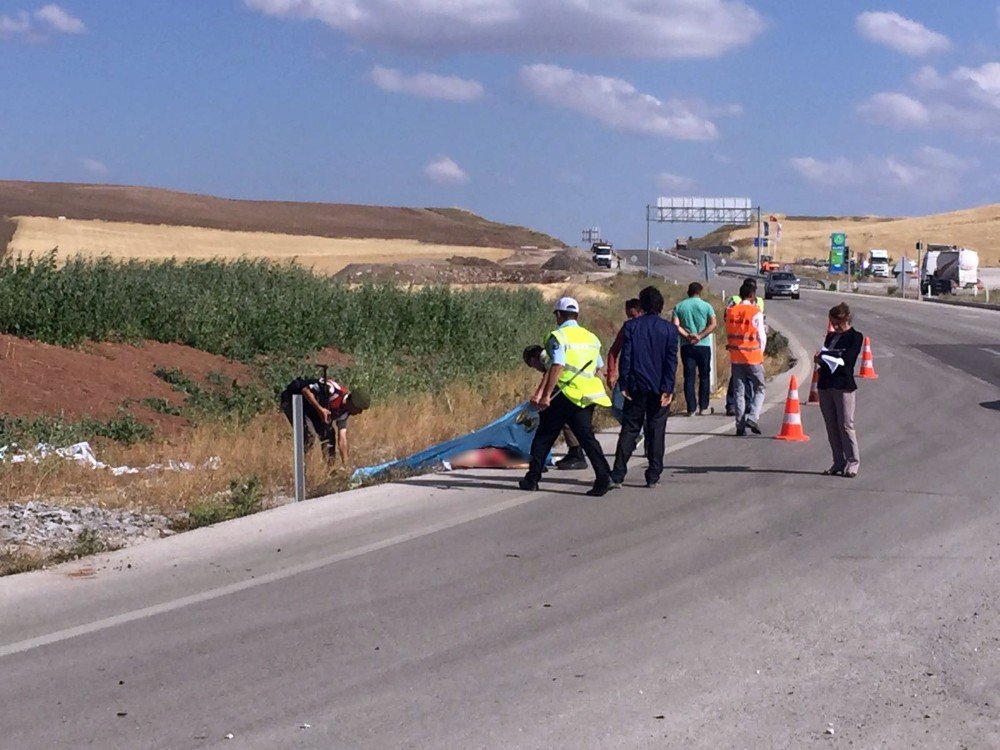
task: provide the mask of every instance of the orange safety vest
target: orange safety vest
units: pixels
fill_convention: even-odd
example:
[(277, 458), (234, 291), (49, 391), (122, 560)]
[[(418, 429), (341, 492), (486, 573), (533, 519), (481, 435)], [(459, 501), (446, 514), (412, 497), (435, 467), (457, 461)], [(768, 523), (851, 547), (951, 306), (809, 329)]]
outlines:
[(729, 308), (725, 313), (725, 324), (727, 332), (727, 348), (730, 354), (730, 359), (733, 364), (763, 365), (763, 352), (760, 347), (760, 339), (756, 328), (753, 323), (753, 318), (761, 312), (756, 305), (739, 304)]

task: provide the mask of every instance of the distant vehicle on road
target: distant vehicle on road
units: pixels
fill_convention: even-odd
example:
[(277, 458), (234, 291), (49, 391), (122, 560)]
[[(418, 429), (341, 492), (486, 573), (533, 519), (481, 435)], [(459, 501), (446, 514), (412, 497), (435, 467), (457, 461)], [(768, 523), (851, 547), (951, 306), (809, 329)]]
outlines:
[(613, 263), (613, 247), (611, 243), (603, 242), (594, 242), (591, 248), (593, 262), (599, 266), (610, 269)]
[(975, 250), (953, 246), (928, 244), (921, 263), (920, 274), (921, 290), (923, 294), (950, 294), (954, 288), (974, 288), (979, 280), (979, 257)]
[(760, 272), (764, 274), (780, 270), (780, 265), (774, 260), (772, 256), (766, 255), (761, 256)]
[(888, 250), (879, 248), (869, 250), (869, 271), (873, 277), (885, 278), (889, 278), (890, 274), (890, 262)]
[(765, 299), (772, 299), (777, 296), (787, 296), (797, 300), (800, 298), (800, 282), (794, 273), (786, 271), (776, 271), (768, 274), (765, 281)]

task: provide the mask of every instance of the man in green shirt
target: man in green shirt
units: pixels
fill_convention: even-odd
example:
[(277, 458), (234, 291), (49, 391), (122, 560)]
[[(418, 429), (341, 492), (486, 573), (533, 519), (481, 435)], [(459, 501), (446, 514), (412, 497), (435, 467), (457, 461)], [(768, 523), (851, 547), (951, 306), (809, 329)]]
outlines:
[[(710, 396), (711, 342), (710, 337), (717, 327), (717, 319), (713, 307), (700, 296), (703, 290), (703, 285), (693, 281), (688, 288), (688, 298), (677, 305), (674, 310), (673, 323), (678, 329), (682, 342), (680, 353), (683, 368), (684, 388), (688, 416), (709, 414), (715, 411), (709, 407)], [(698, 395), (696, 400), (695, 391), (695, 382), (696, 372), (698, 380)]]

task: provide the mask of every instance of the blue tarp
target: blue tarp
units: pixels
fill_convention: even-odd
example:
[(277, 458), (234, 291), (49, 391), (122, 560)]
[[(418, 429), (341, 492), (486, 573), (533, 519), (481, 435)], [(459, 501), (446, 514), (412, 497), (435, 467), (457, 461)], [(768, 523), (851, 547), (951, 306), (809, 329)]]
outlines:
[(352, 475), (352, 483), (359, 483), (377, 478), (386, 473), (400, 470), (410, 473), (430, 470), (469, 450), (491, 447), (511, 450), (527, 458), (530, 454), (530, 446), (539, 422), (538, 412), (529, 403), (525, 402), (488, 425), (474, 432), (434, 446), (405, 458), (375, 466), (357, 469)]

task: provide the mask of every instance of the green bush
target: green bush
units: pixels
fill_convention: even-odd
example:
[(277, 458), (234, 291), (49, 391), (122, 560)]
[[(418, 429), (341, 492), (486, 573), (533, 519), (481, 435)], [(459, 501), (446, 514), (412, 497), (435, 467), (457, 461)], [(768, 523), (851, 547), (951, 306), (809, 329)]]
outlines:
[[(353, 357), (351, 366), (334, 373), (353, 386), (366, 385), (377, 395), (436, 388), (455, 378), (475, 382), (476, 377), (519, 365), (521, 347), (540, 339), (552, 318), (538, 291), (490, 289), (459, 291), (437, 286), (411, 290), (391, 285), (366, 285), (353, 289), (295, 264), (245, 259), (233, 262), (191, 260), (150, 262), (73, 257), (60, 267), (53, 253), (42, 257), (6, 257), (0, 264), (0, 332), (60, 345), (74, 345), (86, 340), (106, 340), (175, 342), (262, 366), (267, 385), (278, 390), (301, 370), (304, 357), (331, 346)], [(183, 391), (191, 384), (171, 382)]]
[(91, 440), (96, 437), (102, 437), (127, 445), (131, 445), (150, 439), (153, 435), (153, 428), (140, 422), (129, 412), (121, 411), (117, 417), (106, 421), (88, 418), (74, 422), (68, 422), (57, 416), (42, 416), (31, 418), (0, 416), (0, 446), (15, 444), (30, 448), (39, 442), (62, 446), (72, 443)]
[(230, 484), (229, 497), (223, 500), (209, 500), (198, 502), (189, 507), (186, 515), (176, 519), (173, 526), (177, 530), (188, 530), (218, 523), (256, 513), (263, 509), (264, 487), (258, 476), (254, 475), (249, 477), (233, 480)]

